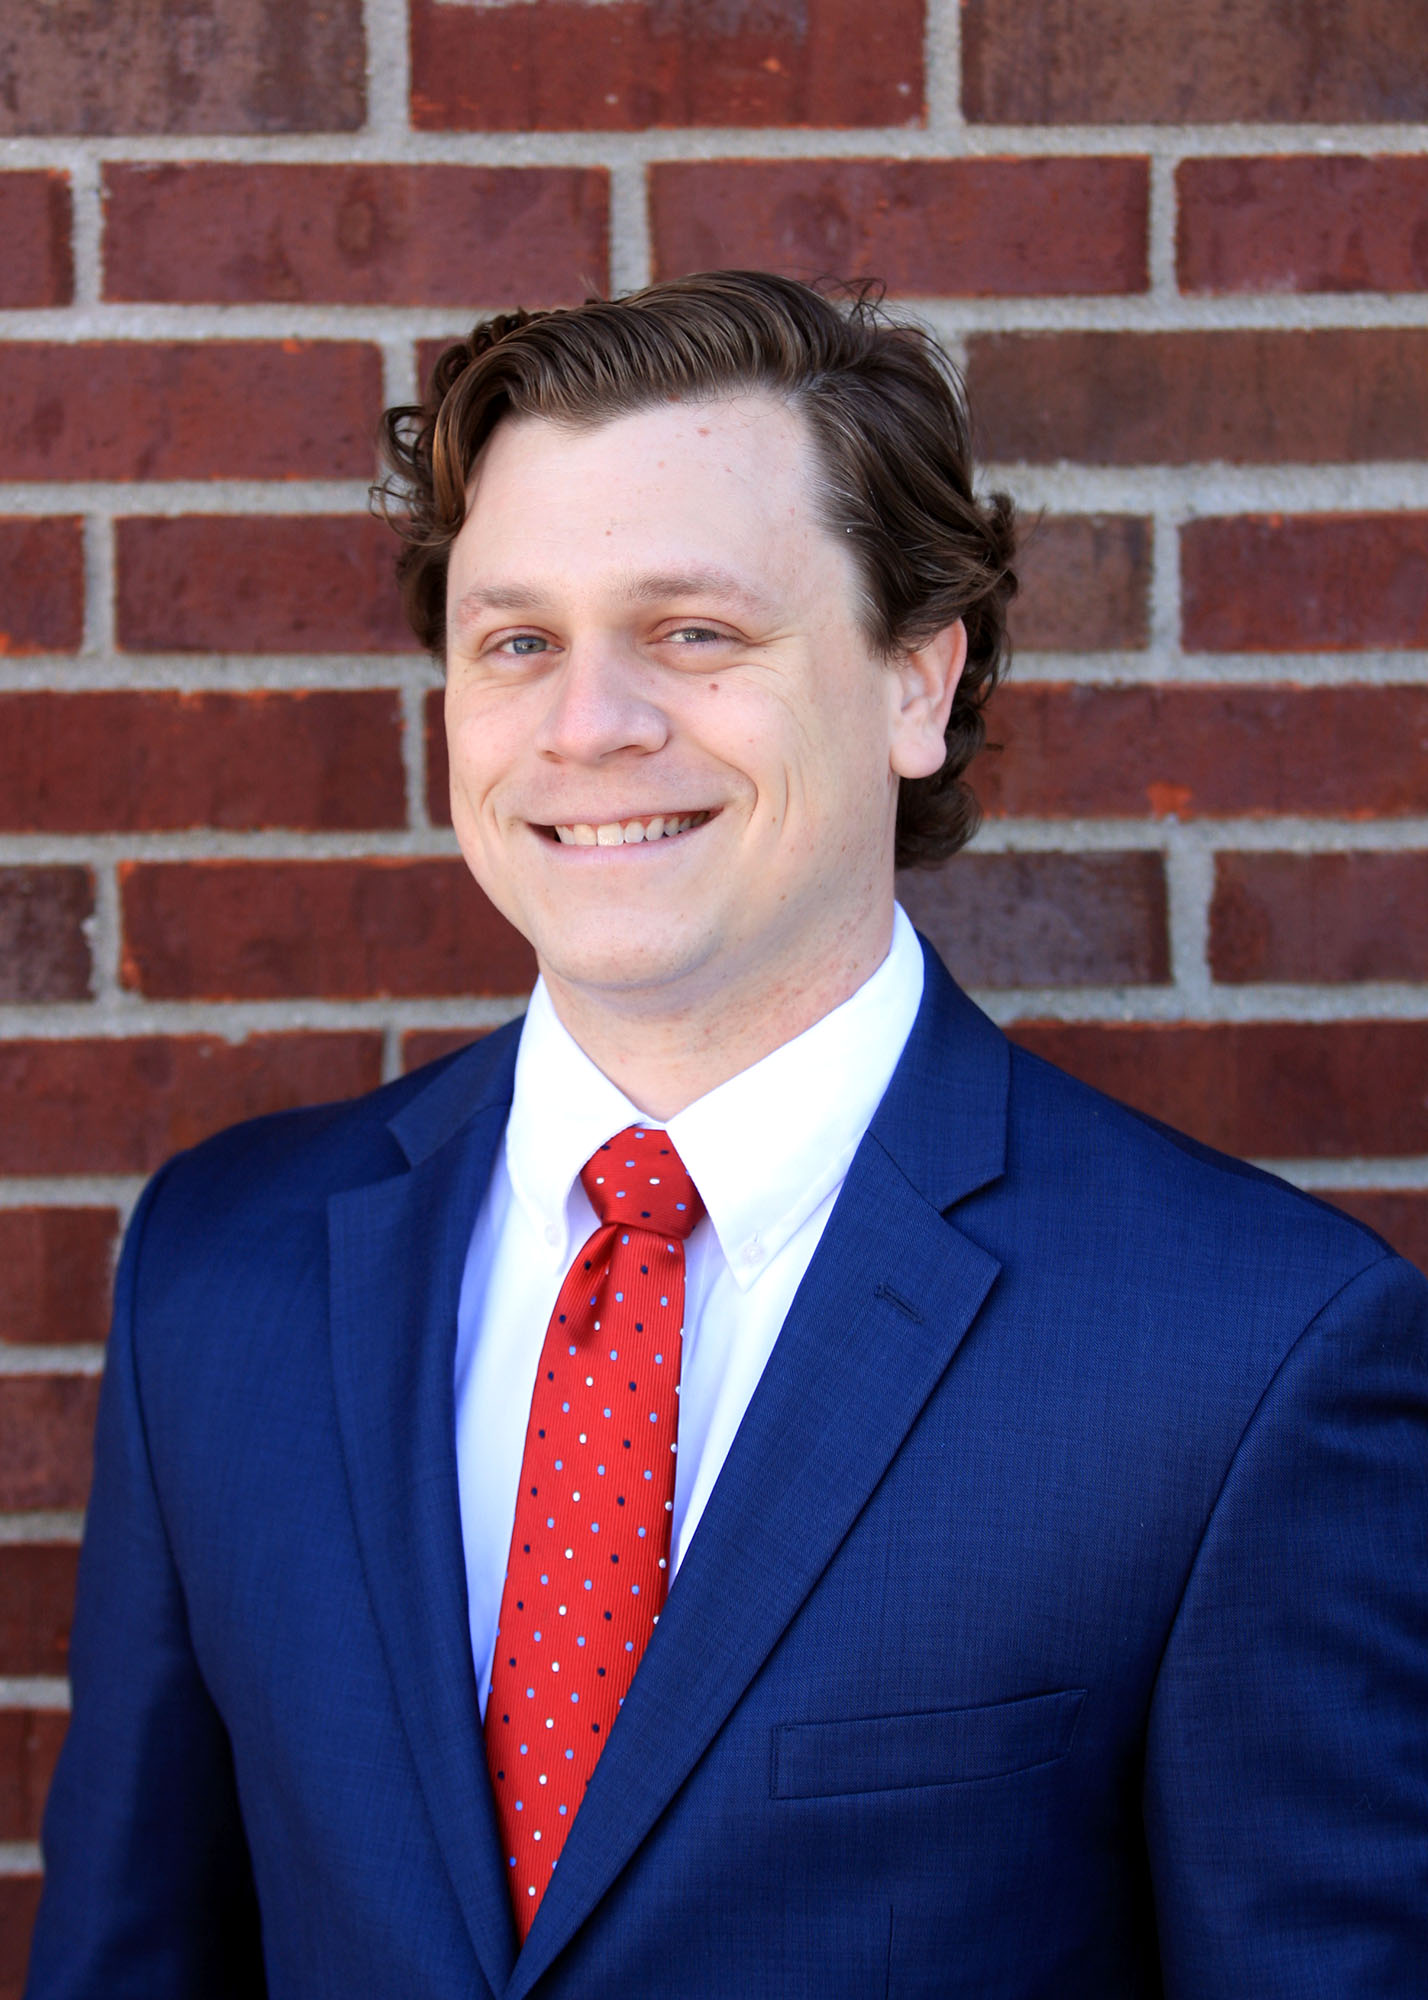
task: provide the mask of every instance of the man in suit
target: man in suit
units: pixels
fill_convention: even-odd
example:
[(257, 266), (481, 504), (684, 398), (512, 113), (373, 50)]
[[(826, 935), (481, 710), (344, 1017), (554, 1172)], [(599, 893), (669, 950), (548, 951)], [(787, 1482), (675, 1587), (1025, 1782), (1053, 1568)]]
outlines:
[(777, 278), (720, 272), (566, 312), (488, 321), (443, 358), (424, 406), (391, 416), (413, 626), (445, 659), (454, 827), (477, 880), (535, 946), (542, 977), (524, 1021), (365, 1100), (255, 1122), (169, 1163), (138, 1205), (119, 1280), (73, 1646), (74, 1718), (49, 1807), (32, 2000), (795, 1994), (1211, 2000), (1422, 1995), (1428, 1986), (1428, 1293), (1376, 1236), (1293, 1190), (1128, 1111), (1006, 1044), (896, 910), (893, 868), (950, 854), (973, 824), (962, 772), (978, 744), (1012, 582), (1009, 508), (974, 498), (959, 388), (926, 337)]

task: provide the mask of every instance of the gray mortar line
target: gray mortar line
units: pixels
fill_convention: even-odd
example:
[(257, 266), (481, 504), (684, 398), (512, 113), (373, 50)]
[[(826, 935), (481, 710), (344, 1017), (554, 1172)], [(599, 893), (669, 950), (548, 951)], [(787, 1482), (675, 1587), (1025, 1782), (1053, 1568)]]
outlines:
[(1177, 819), (1173, 817), (1130, 819), (1080, 817), (1054, 818), (987, 818), (976, 836), (975, 852), (1123, 851), (1167, 848), (1172, 838), (1187, 847), (1262, 852), (1344, 852), (1415, 851), (1428, 847), (1428, 816), (1365, 820), (1317, 818), (1287, 813), (1271, 817)]
[(401, 689), (401, 733), (408, 827), (411, 831), (429, 840), (431, 828), (426, 799), (427, 771), (425, 725), (425, 699), (432, 683), (429, 674), (420, 681), (408, 680)]
[(108, 857), (101, 863), (97, 859), (90, 864), (95, 894), (94, 912), (85, 927), (91, 943), (91, 1006), (102, 1007), (115, 1004), (121, 996), (120, 965), (122, 930), (121, 906), (117, 877), (117, 857)]
[(1428, 1190), (1428, 1155), (1396, 1158), (1302, 1159), (1256, 1159), (1253, 1163), (1309, 1191), (1343, 1188), (1391, 1192), (1416, 1192)]
[(81, 646), (88, 665), (107, 661), (115, 647), (115, 565), (113, 524), (111, 517), (91, 512), (83, 516), (83, 568), (84, 596)]
[[(69, 1684), (64, 1676), (7, 1676), (0, 1676), (0, 1705), (8, 1707), (49, 1708), (67, 1708)], [(24, 1849), (27, 1843), (0, 1843), (0, 1855)]]
[(967, 128), (961, 105), (962, 60), (961, 41), (961, 7), (955, 4), (931, 4), (926, 7), (923, 51), (925, 116), (924, 132), (928, 141), (950, 153), (961, 154), (967, 149)]
[(101, 1346), (36, 1345), (0, 1344), (0, 1376), (16, 1376), (40, 1374), (97, 1375), (102, 1372), (105, 1349)]
[(969, 982), (972, 997), (1000, 1024), (1041, 1018), (1068, 1023), (1124, 1022), (1147, 1025), (1219, 1026), (1256, 1023), (1322, 1025), (1344, 1022), (1428, 1022), (1428, 984), (1414, 987), (1382, 982), (1365, 982), (1341, 987), (1274, 985), (1231, 987), (1206, 983), (1202, 993), (1188, 993), (1179, 986), (1130, 985), (987, 988)]
[(1236, 685), (1351, 686), (1421, 686), (1428, 682), (1428, 651), (1305, 654), (1289, 653), (1212, 655), (1174, 652), (1158, 645), (1136, 653), (1076, 654), (1016, 650), (1012, 670), (1014, 685), (1067, 683), (1108, 687), (1142, 685), (1201, 687)]
[(390, 1026), (401, 1032), (431, 1028), (499, 1026), (524, 1011), (526, 995), (487, 997), (441, 996), (411, 1000), (386, 997), (340, 1000), (296, 994), (270, 1000), (226, 1001), (203, 997), (191, 1000), (149, 1000), (134, 994), (100, 1002), (52, 1003), (28, 1010), (23, 1003), (0, 1004), (0, 1039), (66, 1042), (77, 1038), (118, 1041), (153, 1036), (212, 1036), (236, 1045), (255, 1035), (294, 1032), (385, 1032)]
[(416, 348), (416, 342), (409, 334), (385, 336), (380, 343), (382, 364), (382, 391), (384, 407), (407, 405), (417, 402), (420, 394)]
[[(98, 1176), (81, 1174), (69, 1176), (0, 1175), (0, 1209), (39, 1207), (79, 1208), (90, 1207), (113, 1208), (119, 1212), (121, 1227), (126, 1223), (145, 1185), (145, 1176)], [(0, 1515), (0, 1540), (4, 1540), (3, 1519)]]
[[(0, 1846), (0, 1876), (28, 1876), (42, 1871), (43, 1859), (38, 1842), (2, 1842)], [(48, 1705), (59, 1706), (57, 1702)]]
[(74, 306), (82, 310), (97, 305), (102, 295), (101, 245), (103, 228), (100, 167), (101, 155), (93, 149), (77, 146), (71, 149), (67, 164), (70, 180), (72, 207), (72, 248), (74, 272)]
[(1177, 676), (1179, 666), (1181, 623), (1181, 601), (1178, 528), (1175, 516), (1163, 506), (1154, 511), (1151, 521), (1151, 567), (1148, 610), (1149, 614), (1148, 649), (1171, 677)]
[(1150, 161), (1149, 187), (1148, 302), (1165, 310), (1173, 310), (1179, 302), (1176, 268), (1176, 226), (1175, 163), (1169, 158), (1158, 156)]
[[(651, 282), (653, 276), (647, 174), (643, 160), (629, 160), (613, 165), (610, 175), (609, 254), (611, 291), (616, 295), (639, 289)], [(599, 289), (597, 281), (589, 289)]]
[(410, 46), (406, 0), (363, 0), (363, 16), (367, 58), (367, 117), (366, 136), (405, 146), (411, 134), (409, 111), (410, 75)]
[[(1213, 977), (1209, 961), (1209, 918), (1214, 889), (1215, 864), (1213, 852), (1185, 840), (1179, 828), (1173, 830), (1166, 849), (1164, 862), (1167, 899), (1167, 919), (1172, 983), (1189, 1012), (1198, 1014), (1214, 1008)], [(1428, 1005), (1428, 990), (1422, 997)]]
[(84, 1517), (81, 1511), (35, 1510), (0, 1513), (0, 1544), (8, 1546), (77, 1541), (82, 1533)]

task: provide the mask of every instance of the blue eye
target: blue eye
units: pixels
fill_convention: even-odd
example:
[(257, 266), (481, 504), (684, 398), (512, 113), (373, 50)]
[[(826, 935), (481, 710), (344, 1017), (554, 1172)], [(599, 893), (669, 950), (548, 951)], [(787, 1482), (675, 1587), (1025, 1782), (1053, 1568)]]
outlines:
[(531, 653), (543, 648), (546, 644), (545, 640), (536, 635), (525, 634), (514, 637), (510, 642), (512, 649), (520, 656), (527, 656)]

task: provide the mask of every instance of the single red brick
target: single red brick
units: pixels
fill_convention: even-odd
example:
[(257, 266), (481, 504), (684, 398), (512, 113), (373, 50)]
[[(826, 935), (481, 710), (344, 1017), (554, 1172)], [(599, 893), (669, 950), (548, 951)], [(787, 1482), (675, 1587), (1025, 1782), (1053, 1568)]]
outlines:
[(123, 982), (153, 998), (269, 999), (305, 995), (346, 998), (526, 992), (537, 970), (528, 944), (487, 901), (461, 860), (369, 858), (361, 861), (209, 862), (122, 865), (120, 870), (124, 933)]
[(37, 1874), (0, 1875), (0, 2000), (22, 2000), (32, 1931), (42, 1887), (42, 1877)]
[(1003, 462), (1075, 462), (1084, 464), (1343, 462), (1428, 457), (1428, 402), (1422, 387), (1428, 368), (1428, 333), (1420, 329), (1339, 329), (1299, 331), (1236, 330), (1170, 333), (1049, 333), (976, 335), (968, 343), (968, 392), (983, 456)]
[(0, 263), (0, 309), (40, 308), (69, 305), (73, 295), (72, 223), (69, 176), (56, 170), (0, 173), (0, 239), (5, 245), (5, 257)]
[(210, 1036), (16, 1040), (0, 1044), (0, 1098), (8, 1107), (0, 1131), (0, 1174), (149, 1173), (173, 1153), (234, 1122), (300, 1105), (345, 1098), (374, 1089), (380, 1080), (381, 1036), (372, 1032), (257, 1033), (237, 1043)]
[(5, 87), (0, 92), (0, 135), (67, 133), (250, 133), (356, 129), (365, 121), (365, 49), (361, 0), (231, 0), (198, 12), (184, 0), (109, 0), (105, 6), (57, 8), (46, 0), (9, 0), (0, 52)]
[(1320, 1023), (1238, 1023), (1175, 1025), (1040, 1022), (1019, 1024), (1010, 1031), (1017, 1042), (1104, 1091), (1220, 1149), (1265, 1158), (1413, 1155), (1428, 1152), (1428, 1020)]
[(417, 645), (403, 615), (393, 575), (396, 541), (383, 522), (366, 516), (317, 515), (232, 517), (193, 515), (168, 518), (133, 517), (116, 521), (117, 619), (120, 646), (129, 651), (306, 652), (406, 652)]
[(90, 991), (91, 955), (84, 927), (94, 908), (93, 880), (89, 870), (79, 867), (37, 866), (0, 867), (0, 1001), (29, 1002), (86, 998)]
[(1339, 853), (1221, 853), (1216, 860), (1216, 887), (1211, 913), (1210, 956), (1215, 978), (1230, 983), (1257, 981), (1339, 982), (1428, 979), (1428, 852), (1365, 852)]
[(873, 275), (896, 293), (933, 295), (1084, 295), (1143, 291), (1147, 284), (1148, 171), (1142, 158), (1099, 159), (817, 160), (678, 162), (651, 167), (650, 200), (656, 274), (665, 277), (724, 266), (772, 268), (803, 279)]
[(1183, 160), (1177, 169), (1177, 261), (1180, 287), (1189, 293), (1404, 291), (1428, 290), (1428, 160), (1420, 156), (1342, 157), (1272, 157)]
[(1428, 687), (1155, 686), (1109, 687), (1013, 683), (996, 696), (988, 713), (991, 739), (1005, 747), (976, 761), (973, 785), (990, 812), (1024, 815), (1141, 817), (1304, 813), (1353, 817), (1421, 813), (1428, 793)]
[(1009, 623), (1012, 639), (1018, 647), (1083, 652), (1139, 649), (1147, 645), (1151, 547), (1150, 522), (1134, 515), (1054, 516), (1032, 521), (1025, 527), (1016, 565), (1021, 587), (1012, 604)]
[(1036, 852), (964, 854), (937, 870), (906, 870), (898, 879), (898, 896), (918, 927), (927, 934), (960, 981), (982, 987), (1121, 985), (1165, 982), (1169, 976), (1165, 883), (1161, 856), (1147, 852), (1077, 854)]
[(0, 1711), (0, 1841), (31, 1841), (38, 1838), (41, 1817), (55, 1763), (69, 1722), (67, 1710), (26, 1709), (4, 1709)]
[(403, 1034), (401, 1043), (403, 1072), (408, 1073), (468, 1046), (488, 1033), (489, 1029), (464, 1027), (446, 1029), (440, 1028), (409, 1031)]
[(373, 471), (375, 430), (382, 400), (378, 349), (358, 342), (261, 342), (8, 344), (0, 377), (0, 477), (17, 480), (367, 477)]
[(82, 641), (84, 606), (84, 565), (81, 521), (74, 517), (0, 517), (0, 656), (77, 650)]
[(93, 1430), (99, 1383), (96, 1375), (61, 1374), (0, 1376), (0, 1509), (81, 1509), (87, 1500), (90, 1480)]
[[(1244, 516), (1195, 520), (1183, 528), (1180, 541), (1184, 644), (1189, 650), (1280, 652), (1422, 647), (1428, 644), (1428, 512), (1367, 515)], [(1428, 793), (1419, 792), (1419, 810)]]
[(451, 824), (449, 761), (444, 719), (444, 691), (439, 688), (428, 691), (425, 701), (425, 728), (428, 817), (435, 826)]
[(112, 165), (106, 168), (105, 292), (112, 299), (209, 303), (255, 300), (392, 304), (567, 304), (608, 286), (608, 175), (596, 168), (214, 164)]
[(519, 6), (476, 7), (412, 0), (412, 121), (418, 128), (502, 131), (616, 130), (694, 126), (871, 126), (913, 123), (923, 114), (923, 0), (885, 0), (872, 12), (862, 0), (733, 0), (729, 5), (687, 8), (629, 0), (593, 5), (590, 0), (538, 0)]
[(1285, 5), (1280, 0), (1041, 0), (962, 0), (963, 105), (968, 119), (998, 123), (1409, 121), (1428, 116), (1428, 67), (1423, 58), (1423, 20), (1419, 0), (1321, 0), (1312, 8)]
[(47, 1542), (0, 1544), (0, 1673), (11, 1675), (64, 1675), (68, 1669), (69, 1640), (78, 1554), (78, 1543)]
[(109, 1319), (112, 1272), (117, 1236), (117, 1212), (106, 1207), (64, 1208), (20, 1207), (0, 1209), (0, 1340), (23, 1344), (46, 1343), (85, 1344), (104, 1340)]
[(406, 818), (399, 700), (391, 690), (230, 693), (108, 690), (69, 693), (0, 691), (0, 830), (26, 832), (148, 831), (207, 825), (228, 828), (286, 827), (335, 830), (400, 826)]
[(1320, 1197), (1367, 1224), (1388, 1240), (1398, 1252), (1420, 1267), (1428, 1276), (1428, 1191), (1375, 1191), (1355, 1189), (1314, 1190)]

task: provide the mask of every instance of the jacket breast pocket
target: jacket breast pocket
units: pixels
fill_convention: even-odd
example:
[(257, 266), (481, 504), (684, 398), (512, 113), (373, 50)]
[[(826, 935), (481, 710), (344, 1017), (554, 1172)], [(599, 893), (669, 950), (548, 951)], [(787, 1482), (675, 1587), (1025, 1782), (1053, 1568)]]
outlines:
[(772, 1732), (771, 1797), (787, 1799), (811, 1798), (968, 1782), (1007, 1776), (1056, 1761), (1069, 1752), (1086, 1690), (1071, 1689), (971, 1707), (863, 1718), (778, 1725)]

